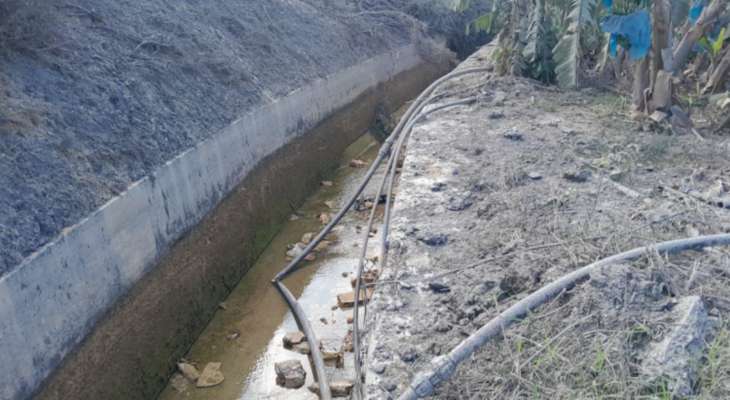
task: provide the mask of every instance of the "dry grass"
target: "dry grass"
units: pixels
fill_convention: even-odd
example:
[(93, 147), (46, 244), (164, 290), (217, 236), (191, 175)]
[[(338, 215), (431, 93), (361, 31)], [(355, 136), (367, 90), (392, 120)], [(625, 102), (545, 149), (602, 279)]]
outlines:
[[(622, 110), (616, 96), (606, 95), (588, 104), (599, 122), (580, 131), (578, 148), (563, 144), (555, 149), (544, 146), (540, 152), (526, 151), (499, 159), (495, 153), (489, 154), (491, 179), (484, 223), (491, 228), (479, 238), (485, 255), (503, 254), (478, 267), (458, 272), (461, 283), (514, 275), (527, 286), (491, 302), (484, 313), (469, 325), (471, 332), (527, 294), (562, 275), (600, 258), (646, 244), (704, 233), (727, 232), (730, 211), (656, 191), (657, 184), (688, 185), (703, 191), (712, 179), (694, 181), (701, 164), (727, 165), (721, 153), (710, 148), (678, 146), (678, 138), (656, 133), (638, 134), (621, 128), (620, 115), (612, 115), (606, 110)], [(653, 255), (618, 270), (603, 288), (596, 277), (570, 291), (505, 332), (504, 337), (476, 354), (434, 398), (448, 399), (672, 399), (671, 383), (661, 379), (648, 380), (641, 367), (649, 344), (660, 341), (673, 326), (672, 313), (668, 311), (679, 298), (690, 295), (700, 295), (711, 315), (720, 325), (708, 339), (705, 355), (698, 370), (696, 398), (728, 398), (727, 375), (730, 371), (730, 332), (724, 318), (730, 317), (730, 259), (725, 251), (715, 250), (667, 258)], [(563, 169), (588, 168), (594, 173), (589, 184), (565, 190), (564, 184), (537, 186), (525, 180), (525, 165), (549, 176), (560, 176)], [(608, 180), (609, 172), (624, 171), (618, 186)], [(562, 120), (576, 123), (576, 116), (562, 108)], [(559, 102), (542, 100), (536, 106), (544, 110)], [(635, 199), (618, 189), (622, 186), (639, 195)], [(608, 126), (610, 134), (601, 131)]]

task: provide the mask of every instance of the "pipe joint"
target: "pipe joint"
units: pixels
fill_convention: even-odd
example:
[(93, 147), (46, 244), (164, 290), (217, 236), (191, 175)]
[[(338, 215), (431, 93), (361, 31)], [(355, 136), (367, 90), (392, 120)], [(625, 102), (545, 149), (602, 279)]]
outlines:
[(431, 361), (431, 369), (427, 371), (418, 374), (414, 380), (411, 386), (418, 398), (422, 398), (431, 395), (440, 384), (448, 380), (454, 373), (457, 367), (457, 363), (448, 355), (444, 355), (436, 358)]

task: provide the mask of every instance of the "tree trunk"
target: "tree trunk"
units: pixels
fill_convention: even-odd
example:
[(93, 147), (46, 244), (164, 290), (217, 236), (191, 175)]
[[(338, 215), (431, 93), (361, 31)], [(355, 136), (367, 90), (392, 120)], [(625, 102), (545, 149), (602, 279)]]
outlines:
[(727, 0), (713, 0), (703, 11), (696, 24), (687, 31), (675, 49), (673, 59), (673, 71), (676, 75), (682, 70), (688, 59), (692, 49), (697, 42), (712, 26), (714, 22), (726, 8), (727, 4)]
[(725, 77), (730, 69), (730, 46), (725, 51), (724, 56), (714, 69), (707, 84), (703, 89), (703, 93), (707, 93), (716, 90), (719, 85), (723, 82)]
[(646, 90), (649, 86), (649, 64), (648, 57), (645, 57), (635, 64), (633, 88), (632, 93), (632, 97), (633, 113), (642, 113), (646, 111)]
[(667, 4), (666, 0), (655, 0), (652, 5), (652, 40), (651, 63), (651, 85), (654, 86), (658, 72), (665, 68), (662, 54), (664, 50), (670, 46), (670, 37), (672, 29), (671, 22), (671, 15), (670, 13), (671, 5)]

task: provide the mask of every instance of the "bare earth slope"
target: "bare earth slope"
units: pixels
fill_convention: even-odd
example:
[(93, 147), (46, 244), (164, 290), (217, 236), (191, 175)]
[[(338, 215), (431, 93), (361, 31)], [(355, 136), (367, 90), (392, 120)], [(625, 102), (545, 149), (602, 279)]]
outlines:
[(0, 276), (61, 231), (73, 224), (161, 164), (213, 134), (256, 105), (271, 101), (309, 82), (409, 41), (412, 23), (394, 15), (354, 15), (358, 11), (346, 5), (326, 6), (324, 0), (266, 1), (177, 1), (153, 0), (135, 1), (87, 0), (60, 2), (5, 0), (0, 7), (0, 195)]
[[(419, 124), (410, 138), (395, 205), (389, 262), (377, 288), (369, 328), (368, 393), (371, 398), (396, 398), (419, 371), (515, 302), (566, 273), (604, 257), (654, 242), (730, 231), (729, 142), (727, 137), (674, 136), (644, 128), (628, 121), (626, 104), (619, 96), (590, 89), (565, 93), (527, 80), (486, 76), (463, 77), (443, 91), (453, 93), (441, 102), (480, 94), (480, 103), (434, 114)], [(724, 248), (669, 257), (650, 255), (632, 264), (607, 268), (545, 306), (478, 352), (433, 398), (445, 399), (626, 398), (662, 398), (677, 397), (726, 398), (730, 393), (726, 378), (730, 372), (727, 320), (730, 310), (730, 250)], [(726, 199), (723, 207), (698, 200), (694, 195)], [(487, 56), (479, 52), (467, 64), (483, 63)]]

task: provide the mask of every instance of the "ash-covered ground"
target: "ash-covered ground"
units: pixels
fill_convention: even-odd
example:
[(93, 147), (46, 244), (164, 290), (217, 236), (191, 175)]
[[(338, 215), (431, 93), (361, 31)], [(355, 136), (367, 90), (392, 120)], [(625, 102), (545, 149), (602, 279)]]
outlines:
[[(460, 78), (442, 90), (444, 103), (477, 94), (478, 104), (439, 111), (417, 125), (410, 138), (396, 196), (388, 265), (378, 283), (368, 326), (368, 397), (377, 399), (398, 398), (417, 373), (428, 368), (431, 359), (444, 354), (512, 304), (557, 278), (599, 259), (640, 246), (699, 235), (730, 232), (730, 138), (703, 132), (705, 141), (691, 134), (673, 135), (647, 123), (629, 121), (627, 102), (616, 94), (590, 89), (566, 93), (525, 79), (501, 78), (485, 74)], [(440, 399), (610, 399), (727, 398), (730, 394), (729, 310), (730, 306), (730, 249), (720, 248), (665, 257), (652, 252), (636, 262), (604, 268), (503, 332), (503, 336), (486, 344), (432, 397)], [(486, 47), (464, 65), (486, 64), (491, 59)]]

